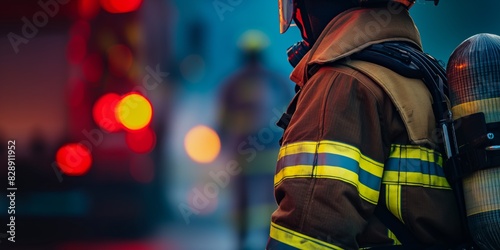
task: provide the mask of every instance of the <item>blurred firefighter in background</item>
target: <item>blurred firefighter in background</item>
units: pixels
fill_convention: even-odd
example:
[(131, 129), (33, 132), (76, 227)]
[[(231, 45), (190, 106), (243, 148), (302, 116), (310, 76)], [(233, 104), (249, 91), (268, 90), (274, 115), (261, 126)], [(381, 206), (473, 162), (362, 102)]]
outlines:
[(274, 164), (278, 150), (281, 131), (275, 124), (289, 101), (293, 92), (293, 86), (286, 78), (271, 71), (264, 63), (264, 51), (269, 44), (268, 36), (257, 30), (248, 30), (239, 37), (238, 45), (242, 66), (226, 79), (222, 86), (219, 101), (219, 127), (222, 144), (222, 151), (229, 159), (237, 161), (243, 171), (231, 180), (230, 187), (235, 203), (235, 220), (237, 231), (238, 249), (263, 249), (268, 236), (269, 224), (269, 217), (276, 207), (272, 192), (273, 188)]

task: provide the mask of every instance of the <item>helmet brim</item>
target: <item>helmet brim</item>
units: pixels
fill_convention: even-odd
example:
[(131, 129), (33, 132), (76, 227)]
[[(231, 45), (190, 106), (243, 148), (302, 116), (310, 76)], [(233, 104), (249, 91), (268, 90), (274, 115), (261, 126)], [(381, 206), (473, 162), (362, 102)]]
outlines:
[(288, 29), (289, 28), (293, 18), (294, 7), (293, 4), (293, 0), (278, 0), (279, 10), (280, 31), (281, 34), (285, 33)]

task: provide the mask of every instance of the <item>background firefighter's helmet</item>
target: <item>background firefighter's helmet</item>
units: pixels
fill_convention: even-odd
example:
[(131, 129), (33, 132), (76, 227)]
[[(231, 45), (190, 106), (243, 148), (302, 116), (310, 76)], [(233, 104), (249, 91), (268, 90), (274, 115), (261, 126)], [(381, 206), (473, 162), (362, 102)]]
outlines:
[[(447, 67), (447, 74), (450, 92), (450, 100), (454, 120), (480, 112), (484, 113), (486, 124), (500, 122), (500, 36), (482, 33), (473, 36), (467, 39), (456, 48), (449, 59)], [(483, 249), (500, 249), (500, 166), (477, 171), (463, 179), (464, 196), (470, 233), (478, 246)]]
[(252, 51), (259, 52), (264, 50), (269, 46), (270, 42), (269, 38), (266, 34), (259, 30), (252, 29), (244, 32), (239, 38), (237, 42), (237, 45), (240, 50), (247, 51)]
[[(292, 21), (295, 9), (295, 5), (297, 0), (278, 0), (279, 10), (280, 29), (280, 33), (285, 33), (288, 29)], [(384, 4), (382, 3), (396, 2), (400, 3), (407, 7), (408, 9), (412, 7), (416, 0), (357, 0), (358, 4), (359, 5)], [(429, 1), (433, 1), (437, 5), (440, 0), (426, 0)], [(347, 1), (356, 2), (356, 0), (344, 0)], [(301, 0), (304, 1), (311, 1), (309, 0)]]

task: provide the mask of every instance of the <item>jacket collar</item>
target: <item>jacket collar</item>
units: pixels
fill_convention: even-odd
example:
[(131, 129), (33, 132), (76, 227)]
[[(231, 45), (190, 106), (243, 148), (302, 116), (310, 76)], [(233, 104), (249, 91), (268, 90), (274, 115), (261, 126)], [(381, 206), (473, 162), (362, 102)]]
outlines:
[(330, 63), (359, 51), (373, 44), (389, 41), (405, 41), (412, 42), (420, 48), (422, 47), (419, 33), (414, 23), (407, 10), (402, 8), (397, 9), (388, 7), (386, 8), (357, 8), (348, 10), (335, 17), (325, 28), (322, 33), (313, 46), (291, 73), (290, 79), (301, 87), (308, 81), (308, 70), (311, 65)]

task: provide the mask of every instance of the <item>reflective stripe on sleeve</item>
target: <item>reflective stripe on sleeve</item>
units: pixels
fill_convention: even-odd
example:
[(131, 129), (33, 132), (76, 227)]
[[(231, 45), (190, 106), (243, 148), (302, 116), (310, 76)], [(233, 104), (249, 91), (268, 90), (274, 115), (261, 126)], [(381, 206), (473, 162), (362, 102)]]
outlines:
[[(278, 225), (274, 223), (271, 223), (270, 233), (271, 241), (274, 240), (278, 242), (267, 243), (269, 247), (269, 244), (273, 244), (274, 248), (268, 248), (269, 249), (275, 249), (279, 250), (290, 249), (288, 246), (294, 247), (298, 249), (334, 249), (338, 250), (343, 249), (332, 244), (322, 241), (300, 233), (294, 231)], [(279, 245), (283, 244), (283, 246)]]
[(275, 186), (279, 185), (282, 181), (292, 178), (320, 178), (340, 180), (350, 184), (357, 188), (361, 198), (375, 205), (378, 200), (382, 174), (383, 174), (383, 165), (362, 154), (358, 149), (349, 145), (332, 141), (321, 141), (319, 142), (301, 142), (285, 145), (280, 150), (277, 166), (277, 172), (275, 176)]
[(392, 184), (428, 187), (440, 189), (450, 189), (450, 186), (445, 176), (443, 168), (443, 161), (440, 153), (424, 147), (411, 145), (392, 145), (390, 156), (386, 163), (383, 179), (383, 184)]

